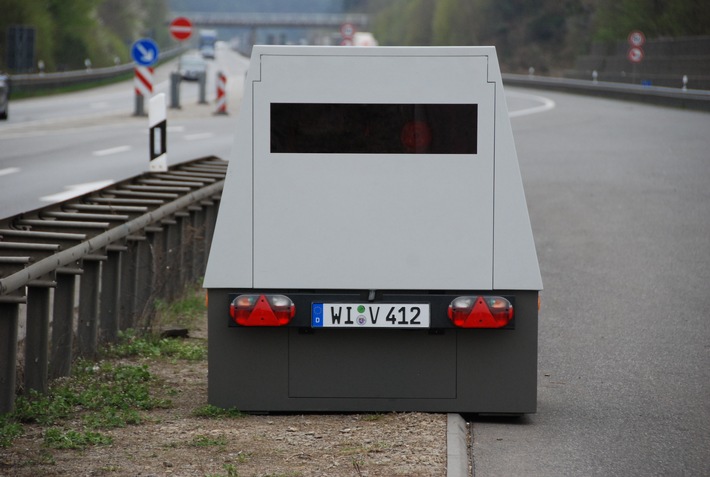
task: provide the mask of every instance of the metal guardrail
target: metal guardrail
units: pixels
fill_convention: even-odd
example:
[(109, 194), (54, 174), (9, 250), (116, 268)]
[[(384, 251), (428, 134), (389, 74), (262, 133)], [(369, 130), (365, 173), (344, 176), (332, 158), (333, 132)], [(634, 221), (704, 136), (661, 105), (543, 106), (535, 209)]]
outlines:
[(152, 323), (156, 299), (173, 299), (203, 274), (216, 219), (227, 163), (213, 156), (174, 166), (166, 173), (149, 173), (69, 201), (0, 221), (0, 368), (0, 414), (13, 410), (17, 383), (18, 331), (20, 319), (25, 318), (24, 373), (21, 388), (47, 392), (49, 379), (68, 375), (73, 357), (94, 357), (101, 344), (116, 341), (119, 330)]
[(710, 111), (710, 91), (652, 86), (585, 80), (579, 80), (563, 78), (544, 77), (527, 75), (503, 74), (503, 83), (507, 85), (550, 90), (633, 101), (697, 110)]
[[(131, 73), (135, 67), (134, 62), (115, 66), (72, 71), (47, 73), (19, 74), (15, 74), (10, 76), (13, 93), (20, 91), (24, 92), (63, 87), (71, 85), (91, 83), (107, 79), (112, 79)], [(171, 49), (164, 52), (160, 53), (160, 61), (165, 61), (177, 56), (186, 50), (186, 46)]]

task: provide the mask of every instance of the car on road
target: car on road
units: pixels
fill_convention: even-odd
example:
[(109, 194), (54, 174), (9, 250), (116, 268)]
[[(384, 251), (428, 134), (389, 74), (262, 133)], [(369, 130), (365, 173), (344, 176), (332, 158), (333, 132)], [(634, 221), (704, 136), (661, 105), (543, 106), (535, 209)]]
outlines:
[(191, 55), (183, 55), (179, 61), (179, 73), (183, 79), (191, 81), (198, 81), (200, 74), (207, 74), (207, 64), (203, 57), (199, 55), (189, 54)]
[(203, 58), (208, 59), (215, 59), (215, 49), (214, 47), (209, 45), (204, 45), (200, 50), (200, 52)]
[(4, 120), (8, 118), (8, 108), (10, 89), (10, 81), (9, 76), (0, 74), (0, 120)]

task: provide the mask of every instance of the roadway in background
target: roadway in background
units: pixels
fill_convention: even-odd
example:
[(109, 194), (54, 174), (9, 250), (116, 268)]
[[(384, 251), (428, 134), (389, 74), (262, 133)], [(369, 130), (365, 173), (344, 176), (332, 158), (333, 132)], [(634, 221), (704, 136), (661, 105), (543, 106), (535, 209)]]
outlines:
[[(79, 92), (10, 102), (10, 120), (0, 122), (0, 218), (8, 217), (64, 200), (147, 171), (149, 160), (148, 117), (134, 117), (135, 97), (132, 80), (104, 87)], [(208, 61), (207, 90), (207, 104), (198, 104), (198, 86), (196, 82), (183, 81), (181, 87), (181, 109), (168, 109), (168, 164), (174, 164), (210, 155), (228, 159), (231, 151), (234, 120), (241, 97), (244, 76), (248, 63), (246, 59), (221, 45), (214, 61)], [(154, 79), (154, 93), (166, 93), (166, 105), (171, 105), (169, 93), (169, 74), (177, 70), (177, 59), (157, 67)], [(227, 76), (228, 116), (216, 115), (216, 71), (223, 71)]]
[[(545, 287), (542, 296), (539, 338), (538, 413), (516, 420), (474, 418), (472, 450), (476, 477), (505, 476), (649, 476), (710, 475), (710, 320), (710, 114), (558, 93), (505, 88)], [(85, 92), (11, 103), (9, 122), (0, 124), (0, 215), (4, 217), (46, 204), (71, 186), (124, 179), (146, 170), (148, 162), (147, 118), (132, 118), (134, 97), (130, 82)], [(214, 154), (228, 159), (246, 60), (227, 50), (218, 50), (216, 64), (228, 74), (230, 85), (230, 117), (214, 116), (214, 88), (208, 88), (210, 105), (197, 105), (197, 85), (183, 85), (183, 109), (168, 111), (168, 158), (171, 163)], [(167, 91), (167, 74), (176, 67), (170, 64), (157, 69), (158, 90)], [(214, 66), (207, 79), (214, 83)]]

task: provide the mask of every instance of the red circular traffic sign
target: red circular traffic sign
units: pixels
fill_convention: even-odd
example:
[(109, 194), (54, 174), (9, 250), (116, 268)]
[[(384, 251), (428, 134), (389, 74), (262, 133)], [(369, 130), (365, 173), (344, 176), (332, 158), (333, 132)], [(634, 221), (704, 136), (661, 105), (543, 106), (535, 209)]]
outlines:
[(639, 63), (643, 60), (644, 54), (643, 49), (639, 47), (635, 46), (632, 46), (628, 51), (627, 56), (628, 60), (632, 62), (633, 63)]
[(178, 17), (171, 22), (169, 29), (172, 36), (176, 39), (180, 41), (186, 40), (191, 36), (192, 32), (192, 23), (188, 18), (184, 17)]
[(343, 39), (352, 39), (356, 31), (355, 27), (353, 24), (349, 23), (344, 23), (340, 28), (340, 32)]
[(629, 33), (628, 39), (628, 43), (632, 46), (636, 47), (640, 47), (644, 45), (646, 40), (645, 36), (642, 31), (635, 30)]

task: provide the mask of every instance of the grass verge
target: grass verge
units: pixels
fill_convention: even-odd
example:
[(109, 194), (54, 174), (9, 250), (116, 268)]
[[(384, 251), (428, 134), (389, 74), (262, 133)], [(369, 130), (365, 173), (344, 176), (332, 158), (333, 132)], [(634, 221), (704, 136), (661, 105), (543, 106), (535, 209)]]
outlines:
[[(175, 394), (175, 390), (167, 388), (151, 374), (147, 364), (140, 364), (146, 359), (163, 359), (196, 361), (206, 359), (207, 354), (206, 345), (203, 341), (161, 338), (150, 334), (141, 334), (133, 330), (128, 330), (120, 334), (118, 343), (108, 346), (102, 353), (103, 360), (96, 362), (79, 359), (73, 364), (71, 376), (53, 381), (47, 394), (31, 391), (17, 398), (14, 411), (6, 415), (0, 415), (0, 447), (11, 447), (15, 439), (23, 435), (25, 425), (34, 424), (41, 426), (45, 447), (64, 449), (81, 449), (91, 446), (111, 444), (111, 439), (101, 431), (143, 423), (143, 411), (172, 407), (170, 396)], [(198, 316), (204, 316), (204, 305), (199, 297), (190, 297), (162, 307), (160, 312), (164, 323), (180, 320), (182, 324), (194, 323)], [(135, 359), (143, 361), (126, 363), (125, 358)]]

